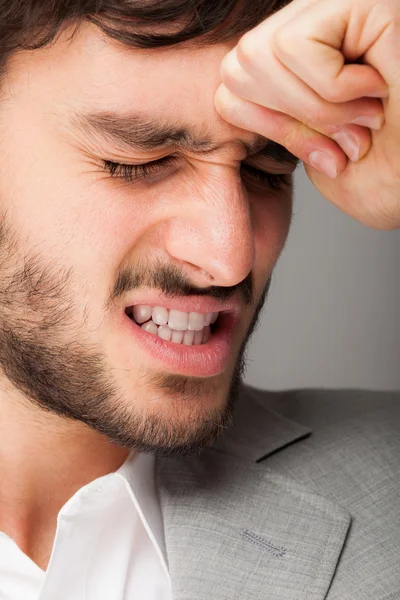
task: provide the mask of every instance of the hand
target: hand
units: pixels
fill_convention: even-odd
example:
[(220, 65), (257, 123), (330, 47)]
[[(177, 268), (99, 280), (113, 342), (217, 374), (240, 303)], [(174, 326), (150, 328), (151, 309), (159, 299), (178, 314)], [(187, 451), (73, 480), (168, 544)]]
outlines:
[(236, 47), (224, 58), (221, 69), (222, 83), (215, 96), (216, 109), (224, 119), (236, 126), (262, 135), (282, 145), (303, 161), (308, 177), (325, 197), (345, 212), (366, 225), (379, 229), (400, 228), (400, 0), (296, 0), (268, 18), (241, 38)]

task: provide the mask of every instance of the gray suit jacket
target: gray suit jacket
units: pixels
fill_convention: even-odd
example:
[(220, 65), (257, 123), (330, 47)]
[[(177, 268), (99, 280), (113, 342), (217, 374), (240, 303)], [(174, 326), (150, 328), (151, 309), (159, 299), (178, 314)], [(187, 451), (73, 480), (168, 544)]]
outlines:
[(297, 391), (273, 393), (245, 387), (236, 409), (234, 426), (211, 448), (197, 456), (156, 459), (156, 476), (164, 522), (167, 552), (175, 600), (400, 600), (400, 394), (353, 391)]

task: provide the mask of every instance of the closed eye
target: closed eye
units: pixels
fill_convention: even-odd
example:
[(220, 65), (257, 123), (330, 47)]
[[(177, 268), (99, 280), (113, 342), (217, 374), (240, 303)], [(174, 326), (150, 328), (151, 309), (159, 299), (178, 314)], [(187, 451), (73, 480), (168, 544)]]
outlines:
[[(103, 168), (110, 173), (112, 177), (122, 179), (131, 183), (143, 180), (147, 180), (156, 179), (157, 175), (177, 165), (181, 160), (178, 156), (168, 156), (158, 160), (136, 165), (131, 165), (119, 163), (111, 161), (104, 161)], [(285, 186), (291, 186), (291, 178), (290, 174), (275, 174), (267, 172), (242, 162), (241, 167), (241, 175), (244, 181), (247, 182), (264, 186), (275, 191), (280, 191)]]
[(148, 179), (171, 167), (179, 161), (178, 157), (170, 156), (158, 160), (136, 165), (131, 165), (113, 162), (111, 161), (104, 161), (104, 169), (110, 172), (111, 176), (115, 178), (120, 178), (134, 184), (135, 181), (144, 179)]
[(246, 164), (247, 163), (242, 163), (241, 168), (241, 173), (243, 179), (249, 178), (256, 182), (273, 190), (278, 191), (282, 190), (284, 186), (291, 186), (291, 174), (276, 174), (270, 173)]

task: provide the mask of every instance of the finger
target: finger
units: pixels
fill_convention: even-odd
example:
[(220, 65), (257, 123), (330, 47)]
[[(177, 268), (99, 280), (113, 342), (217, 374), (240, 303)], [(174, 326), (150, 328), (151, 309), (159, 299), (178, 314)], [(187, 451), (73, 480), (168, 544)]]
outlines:
[[(320, 96), (330, 102), (344, 102), (364, 96), (388, 97), (388, 85), (378, 71), (370, 65), (362, 64), (345, 64), (345, 60), (353, 62), (363, 56), (374, 43), (387, 25), (386, 20), (381, 20), (375, 24), (368, 20), (368, 28), (364, 27), (361, 35), (358, 27), (356, 36), (354, 22), (363, 23), (366, 19), (357, 19), (349, 10), (347, 4), (322, 0), (317, 4), (309, 5), (298, 15), (287, 22), (275, 32), (271, 41), (272, 51), (279, 60)], [(364, 12), (372, 9), (367, 4), (363, 8)], [(355, 6), (353, 13), (358, 10)]]
[[(368, 115), (354, 118), (357, 112), (353, 116), (350, 112), (345, 115), (342, 120), (344, 125), (324, 125), (326, 124), (315, 125), (317, 118), (311, 119), (309, 113), (306, 119), (303, 115), (301, 117), (310, 130), (317, 131), (333, 139), (343, 150), (352, 161), (356, 161), (366, 155), (370, 148), (371, 142), (371, 136), (369, 130), (365, 127), (380, 128), (382, 124), (382, 112), (380, 117)], [(228, 96), (225, 92), (225, 103), (233, 102), (233, 95)], [(282, 115), (280, 110), (277, 114), (274, 110), (269, 118), (276, 119), (278, 115)], [(359, 122), (360, 126), (352, 125), (347, 124), (353, 120)], [(296, 111), (293, 111), (291, 117), (296, 117)], [(327, 120), (333, 122), (335, 118), (328, 118)], [(340, 119), (336, 117), (336, 122), (340, 123)], [(360, 112), (368, 113), (368, 109)], [(266, 127), (264, 122), (261, 127)]]
[[(347, 157), (335, 141), (308, 127), (302, 123), (283, 113), (277, 112), (239, 98), (233, 94), (222, 84), (218, 89), (215, 96), (215, 107), (219, 114), (227, 121), (239, 128), (257, 133), (280, 144), (304, 162), (319, 169), (327, 175), (332, 178), (343, 172), (347, 164)], [(315, 164), (318, 159), (320, 164)]]
[(371, 133), (369, 129), (364, 127), (360, 127), (353, 125), (349, 125), (342, 127), (330, 127), (320, 132), (334, 140), (352, 161), (356, 162), (365, 156), (370, 149), (372, 144)]
[(243, 66), (240, 47), (238, 46), (224, 58), (221, 67), (221, 78), (226, 87), (237, 96), (254, 103), (260, 104), (264, 107), (283, 112), (313, 128), (320, 130), (331, 125), (343, 125), (349, 123), (360, 117), (371, 119), (368, 125), (364, 120), (364, 124), (375, 129), (380, 129), (384, 121), (384, 113), (382, 104), (379, 99), (371, 98), (361, 98), (347, 102), (337, 103), (332, 103), (322, 98), (275, 58), (266, 54), (263, 66), (258, 69), (252, 66), (252, 72)]

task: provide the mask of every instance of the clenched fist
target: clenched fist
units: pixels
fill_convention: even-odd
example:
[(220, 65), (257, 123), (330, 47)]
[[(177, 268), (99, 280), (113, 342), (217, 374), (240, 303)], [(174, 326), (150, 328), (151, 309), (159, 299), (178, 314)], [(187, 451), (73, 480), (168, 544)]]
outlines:
[(216, 109), (225, 120), (241, 128), (258, 133), (284, 146), (303, 161), (310, 180), (325, 197), (345, 212), (366, 225), (379, 229), (400, 228), (400, 0), (293, 0), (290, 4), (244, 35), (233, 50), (224, 58), (221, 69), (222, 83), (215, 96)]

